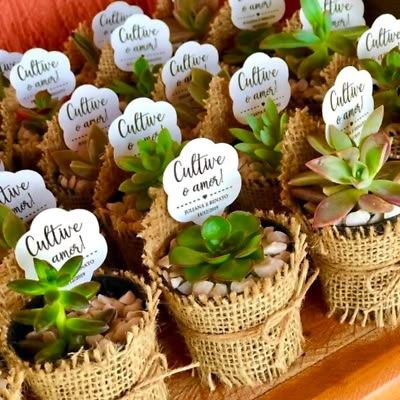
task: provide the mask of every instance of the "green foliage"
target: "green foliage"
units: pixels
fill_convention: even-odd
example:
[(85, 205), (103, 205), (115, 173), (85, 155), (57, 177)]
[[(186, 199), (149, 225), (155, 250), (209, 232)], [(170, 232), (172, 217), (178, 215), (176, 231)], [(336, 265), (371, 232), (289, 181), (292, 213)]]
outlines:
[(263, 260), (264, 255), (261, 243), (263, 232), (260, 222), (253, 214), (241, 211), (234, 211), (225, 218), (220, 216), (211, 216), (204, 222), (202, 226), (194, 225), (183, 230), (177, 237), (177, 246), (172, 248), (169, 254), (169, 259), (175, 268), (181, 268), (186, 280), (193, 282), (210, 279), (216, 281), (240, 281), (251, 272), (253, 265)]
[(162, 185), (164, 171), (170, 162), (174, 159), (179, 156), (183, 145), (176, 142), (172, 139), (168, 129), (164, 128), (159, 133), (156, 140), (142, 140), (138, 141), (139, 156), (129, 156), (121, 157), (116, 161), (118, 166), (122, 169), (129, 172), (133, 172), (132, 176), (120, 185), (119, 190), (125, 193), (134, 194), (136, 198), (136, 210), (143, 211), (150, 209), (151, 199), (148, 193), (148, 189), (152, 187), (158, 187)]
[[(312, 201), (317, 199), (318, 205), (315, 210), (313, 224), (316, 228), (340, 223), (346, 215), (357, 207), (372, 213), (383, 213), (391, 211), (394, 205), (400, 206), (400, 161), (387, 162), (391, 148), (391, 140), (385, 132), (379, 132), (383, 117), (383, 105), (372, 112), (364, 124), (358, 143), (331, 125), (327, 131), (326, 138), (309, 135), (308, 140), (311, 146), (323, 155), (306, 163), (306, 165), (311, 171), (300, 174), (292, 179), (289, 184), (296, 187), (291, 191), (294, 195), (306, 201)], [(316, 192), (319, 187), (322, 199), (319, 203)]]
[(323, 68), (329, 64), (333, 52), (347, 56), (356, 56), (356, 41), (367, 28), (366, 26), (360, 26), (337, 30), (332, 30), (332, 23), (330, 14), (322, 10), (317, 0), (300, 0), (301, 6), (304, 12), (305, 16), (312, 28), (312, 32), (307, 32), (302, 30), (291, 33), (286, 32), (270, 35), (261, 42), (260, 48), (273, 50), (279, 48), (279, 54), (286, 58), (287, 63), (291, 69), (300, 79), (309, 77), (314, 70)]
[(133, 69), (130, 82), (126, 82), (115, 79), (108, 87), (116, 93), (127, 103), (128, 103), (137, 98), (144, 97), (151, 98), (157, 80), (155, 75), (157, 74), (161, 66), (162, 65), (156, 65), (152, 67), (142, 55), (134, 62), (132, 67)]
[(115, 310), (108, 310), (102, 315), (102, 319), (91, 319), (78, 317), (68, 318), (67, 311), (85, 311), (89, 306), (89, 301), (96, 295), (101, 285), (97, 282), (90, 282), (79, 285), (69, 290), (63, 288), (73, 280), (81, 268), (83, 256), (76, 256), (66, 261), (59, 270), (44, 260), (34, 258), (34, 265), (38, 280), (23, 279), (10, 282), (7, 287), (18, 293), (30, 296), (43, 296), (45, 305), (41, 308), (25, 309), (12, 313), (12, 319), (22, 324), (32, 326), (36, 332), (42, 332), (55, 327), (58, 333), (58, 339), (48, 344), (42, 343), (38, 344), (33, 340), (25, 339), (19, 344), (34, 354), (34, 360), (38, 363), (57, 360), (72, 351), (76, 351), (84, 345), (84, 337), (105, 332), (109, 329), (108, 323), (113, 317)]
[(87, 138), (87, 151), (83, 155), (68, 149), (53, 151), (50, 155), (59, 168), (62, 174), (67, 177), (76, 176), (91, 181), (96, 181), (101, 165), (101, 156), (104, 152), (108, 141), (108, 136), (104, 131), (95, 124), (90, 127)]
[(279, 114), (276, 105), (272, 99), (268, 97), (264, 111), (260, 116), (256, 117), (248, 114), (247, 121), (252, 130), (247, 130), (239, 128), (234, 128), (230, 129), (231, 134), (242, 142), (234, 146), (237, 150), (245, 153), (253, 159), (262, 162), (263, 166), (263, 173), (276, 174), (280, 169), (280, 163), (282, 156), (281, 149), (281, 145), (288, 120), (288, 116), (286, 112)]
[(20, 106), (19, 107), (16, 112), (17, 118), (22, 122), (22, 126), (31, 131), (38, 133), (42, 135), (46, 132), (47, 128), (47, 121), (51, 120), (55, 114), (56, 114), (63, 103), (63, 100), (57, 100), (52, 98), (48, 91), (41, 91), (36, 93), (34, 101), (36, 107), (31, 109)]
[(81, 53), (87, 61), (95, 67), (97, 67), (99, 62), (100, 56), (100, 52), (95, 45), (92, 39), (84, 35), (74, 32), (72, 33), (72, 38), (76, 46)]
[(17, 243), (20, 238), (26, 231), (26, 227), (24, 223), (11, 209), (4, 205), (0, 203), (0, 247), (6, 250), (15, 248)]
[(386, 54), (382, 60), (381, 64), (373, 59), (364, 59), (359, 61), (362, 68), (368, 71), (377, 84), (377, 88), (374, 93), (374, 101), (376, 105), (384, 105), (386, 113), (390, 112), (399, 115), (400, 113), (400, 49), (396, 47)]

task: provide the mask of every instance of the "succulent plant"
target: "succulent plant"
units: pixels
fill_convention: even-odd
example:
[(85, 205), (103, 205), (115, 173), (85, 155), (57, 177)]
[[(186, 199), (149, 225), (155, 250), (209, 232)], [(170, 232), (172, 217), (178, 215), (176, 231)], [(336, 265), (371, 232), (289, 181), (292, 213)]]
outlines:
[(374, 103), (377, 105), (385, 105), (385, 113), (391, 113), (400, 114), (400, 49), (396, 47), (383, 57), (381, 64), (373, 59), (365, 59), (359, 60), (360, 66), (369, 72), (377, 85), (374, 95)]
[(260, 116), (256, 117), (249, 114), (246, 118), (248, 123), (252, 130), (247, 130), (240, 128), (234, 128), (230, 129), (231, 134), (242, 142), (234, 146), (239, 151), (245, 153), (253, 159), (262, 162), (262, 173), (276, 175), (280, 169), (280, 162), (282, 157), (281, 148), (282, 141), (288, 120), (288, 116), (286, 112), (278, 113), (277, 107), (272, 99), (268, 98), (266, 102), (264, 111)]
[(71, 36), (73, 41), (80, 52), (84, 57), (92, 66), (97, 67), (99, 63), (100, 56), (100, 52), (95, 45), (92, 39), (88, 36), (77, 32), (73, 32)]
[(302, 31), (277, 33), (269, 36), (261, 42), (260, 48), (272, 50), (279, 49), (278, 55), (284, 56), (290, 68), (300, 79), (309, 77), (316, 69), (321, 69), (328, 65), (334, 52), (346, 56), (356, 56), (356, 41), (367, 28), (366, 26), (360, 26), (336, 30), (332, 30), (332, 22), (330, 13), (323, 11), (317, 0), (300, 0), (301, 6), (304, 13), (312, 28), (312, 32)]
[(34, 132), (38, 133), (42, 135), (46, 132), (47, 128), (47, 121), (51, 120), (52, 118), (57, 112), (63, 103), (63, 100), (57, 100), (52, 98), (48, 91), (40, 91), (36, 93), (34, 101), (35, 107), (31, 109), (20, 106), (19, 107), (16, 112), (17, 114), (17, 118), (22, 122), (22, 126), (27, 129)]
[(17, 243), (20, 238), (26, 231), (26, 227), (23, 221), (8, 207), (0, 203), (0, 246), (3, 250), (14, 249)]
[(175, 268), (182, 268), (182, 274), (187, 281), (194, 282), (209, 279), (216, 281), (241, 281), (250, 273), (254, 265), (263, 260), (264, 256), (262, 244), (263, 230), (258, 219), (253, 214), (242, 211), (234, 211), (225, 218), (220, 216), (211, 216), (201, 226), (195, 225), (188, 227), (178, 234), (176, 241), (177, 245), (170, 250), (169, 261)]
[(66, 261), (59, 270), (46, 261), (34, 258), (34, 265), (38, 280), (24, 279), (16, 280), (9, 283), (8, 287), (18, 293), (30, 296), (43, 296), (44, 304), (42, 308), (25, 309), (12, 313), (12, 319), (22, 324), (32, 326), (36, 332), (42, 332), (53, 328), (57, 329), (57, 338), (48, 344), (32, 339), (24, 339), (18, 343), (19, 347), (33, 353), (35, 362), (42, 363), (49, 361), (55, 361), (72, 351), (77, 351), (85, 344), (84, 337), (102, 333), (109, 329), (108, 322), (113, 318), (115, 310), (109, 309), (92, 319), (80, 317), (67, 317), (67, 311), (82, 311), (88, 309), (90, 300), (96, 295), (101, 285), (97, 282), (89, 282), (81, 284), (69, 290), (64, 289), (75, 277), (81, 268), (83, 256), (76, 256)]
[(101, 166), (101, 155), (104, 153), (108, 140), (107, 134), (96, 124), (92, 124), (88, 133), (87, 140), (87, 150), (85, 153), (81, 154), (69, 149), (58, 150), (51, 153), (52, 158), (59, 168), (61, 173), (68, 178), (75, 175), (80, 178), (90, 181), (96, 180)]
[[(340, 223), (346, 216), (350, 212), (357, 208), (373, 213), (384, 213), (392, 211), (394, 205), (400, 205), (400, 161), (387, 161), (390, 154), (391, 144), (391, 138), (383, 131), (379, 131), (383, 118), (383, 105), (372, 112), (363, 125), (358, 144), (347, 135), (333, 126), (329, 126), (326, 133), (326, 137), (308, 136), (308, 143), (323, 156), (307, 162), (306, 166), (311, 170), (300, 174), (289, 181), (294, 196), (307, 202), (318, 203), (315, 209), (313, 220), (313, 227), (317, 228)], [(313, 206), (307, 203), (305, 209), (314, 210)]]
[(124, 156), (116, 160), (117, 165), (122, 169), (129, 172), (133, 172), (133, 176), (121, 183), (119, 190), (128, 194), (134, 194), (136, 197), (136, 209), (140, 211), (148, 210), (152, 201), (148, 193), (148, 189), (152, 187), (158, 187), (162, 185), (164, 171), (170, 162), (174, 159), (179, 156), (183, 145), (176, 142), (172, 139), (168, 129), (164, 128), (159, 132), (156, 140), (142, 140), (138, 141), (139, 156)]
[(108, 87), (120, 96), (121, 99), (128, 103), (137, 98), (142, 97), (151, 98), (157, 80), (156, 75), (162, 65), (159, 64), (152, 67), (142, 55), (133, 63), (132, 68), (133, 69), (130, 82), (126, 82), (118, 80), (114, 80)]

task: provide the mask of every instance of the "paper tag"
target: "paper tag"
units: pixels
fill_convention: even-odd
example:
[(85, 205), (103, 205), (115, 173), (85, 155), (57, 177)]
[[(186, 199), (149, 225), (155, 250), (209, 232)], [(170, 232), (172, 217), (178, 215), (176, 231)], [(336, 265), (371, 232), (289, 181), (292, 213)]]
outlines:
[(136, 14), (143, 14), (143, 10), (139, 7), (135, 5), (130, 5), (123, 1), (117, 1), (108, 5), (106, 9), (96, 14), (92, 21), (92, 28), (94, 35), (94, 44), (100, 49), (102, 49), (105, 43), (110, 40), (111, 35), (115, 28), (123, 24), (127, 19), (129, 17)]
[(60, 109), (58, 118), (61, 127), (64, 133), (64, 140), (67, 147), (78, 152), (87, 148), (87, 135), (92, 124), (96, 123), (101, 129), (107, 131), (113, 120), (121, 115), (118, 96), (112, 90), (105, 88), (98, 88), (92, 85), (87, 84), (81, 86), (74, 91), (70, 100), (64, 103)]
[(172, 56), (172, 45), (170, 41), (170, 32), (168, 27), (163, 21), (156, 19), (150, 19), (149, 16), (136, 14), (128, 18), (123, 25), (116, 28), (111, 35), (111, 44), (114, 50), (114, 60), (117, 66), (122, 70), (132, 72), (132, 65), (139, 57), (143, 56), (148, 61), (150, 65), (163, 64)]
[(31, 170), (21, 170), (15, 173), (4, 171), (0, 172), (0, 203), (5, 205), (14, 211), (15, 214), (25, 222), (31, 221), (35, 216), (44, 210), (56, 207), (56, 199), (52, 193), (46, 188), (45, 183), (42, 176), (36, 172)]
[(237, 151), (230, 145), (223, 143), (214, 144), (210, 139), (200, 138), (191, 141), (184, 147), (179, 157), (172, 161), (167, 167), (164, 173), (163, 182), (164, 189), (168, 196), (168, 210), (172, 218), (180, 222), (187, 222), (191, 221), (200, 224), (211, 215), (221, 215), (226, 207), (236, 199), (241, 189), (241, 178), (238, 168), (239, 164)]
[(238, 28), (244, 30), (255, 30), (261, 28), (270, 26), (274, 23), (279, 21), (283, 16), (285, 12), (285, 0), (248, 0), (243, 2), (242, 0), (229, 0), (229, 4), (231, 8), (231, 15), (232, 23)]
[(271, 98), (275, 103), (279, 112), (287, 106), (291, 95), (291, 90), (288, 78), (289, 72), (286, 62), (280, 58), (276, 57), (272, 58), (264, 53), (255, 53), (247, 58), (242, 68), (235, 72), (232, 77), (229, 84), (229, 90), (233, 103), (233, 109), (234, 115), (238, 122), (243, 124), (247, 124), (246, 116), (250, 114), (255, 116), (263, 112), (267, 98)]
[(324, 98), (322, 106), (322, 114), (328, 129), (328, 125), (333, 125), (348, 135), (358, 144), (362, 128), (365, 121), (374, 109), (374, 102), (372, 94), (373, 88), (372, 76), (365, 70), (359, 71), (352, 65), (341, 70), (336, 79), (334, 86), (329, 89)]
[(165, 91), (167, 99), (173, 104), (185, 102), (192, 99), (186, 89), (191, 77), (192, 68), (199, 68), (207, 71), (214, 75), (218, 74), (221, 70), (219, 63), (219, 56), (218, 51), (212, 44), (205, 44), (201, 45), (193, 41), (189, 41), (180, 46), (173, 57), (165, 63), (161, 74), (162, 80), (165, 85)]
[(107, 245), (106, 241), (99, 231), (99, 224), (94, 214), (86, 210), (78, 209), (70, 211), (54, 208), (41, 213), (33, 220), (29, 231), (20, 238), (16, 246), (15, 253), (16, 259), (19, 265), (24, 270), (26, 279), (38, 279), (34, 267), (33, 258), (45, 259), (58, 269), (69, 259), (75, 256), (83, 255), (83, 266), (74, 279), (66, 288), (72, 288), (82, 283), (90, 281), (95, 270), (102, 265), (106, 257), (107, 251)]
[(53, 98), (60, 99), (70, 94), (74, 90), (76, 82), (75, 77), (71, 70), (69, 60), (63, 53), (56, 51), (49, 52), (43, 49), (37, 48), (26, 51), (20, 62), (13, 67), (10, 74), (10, 79), (11, 85), (16, 89), (16, 97), (21, 105), (28, 108), (34, 108), (34, 98), (36, 93), (40, 91), (47, 90)]
[(358, 42), (357, 49), (357, 55), (359, 59), (363, 59), (372, 58), (380, 62), (389, 51), (396, 47), (400, 47), (400, 19), (396, 19), (392, 14), (383, 14), (374, 21), (371, 28), (362, 34)]
[(4, 50), (0, 50), (0, 70), (3, 75), (8, 79), (10, 78), (10, 74), (12, 67), (18, 63), (19, 63), (22, 58), (23, 55), (21, 53), (13, 52), (11, 53)]
[[(363, 18), (364, 12), (364, 5), (363, 0), (318, 0), (320, 7), (326, 12), (331, 13), (332, 23), (332, 30), (344, 29), (346, 28), (365, 25), (365, 19)], [(312, 28), (309, 22), (306, 18), (302, 9), (300, 9), (300, 20), (303, 26), (303, 30), (308, 31), (312, 31)]]
[(171, 135), (172, 139), (180, 143), (182, 138), (180, 129), (177, 124), (177, 113), (172, 105), (163, 101), (155, 102), (147, 98), (138, 98), (129, 103), (125, 110), (123, 115), (113, 121), (109, 130), (109, 140), (114, 149), (114, 159), (116, 160), (123, 156), (130, 156), (138, 154), (137, 142), (142, 139), (156, 139), (160, 130), (164, 127), (168, 129)]

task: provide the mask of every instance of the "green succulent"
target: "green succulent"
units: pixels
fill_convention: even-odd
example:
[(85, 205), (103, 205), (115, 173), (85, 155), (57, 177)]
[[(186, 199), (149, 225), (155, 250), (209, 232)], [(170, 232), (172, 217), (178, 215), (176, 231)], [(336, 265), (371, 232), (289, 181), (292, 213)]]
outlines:
[(151, 67), (147, 60), (142, 55), (133, 63), (132, 68), (133, 69), (130, 82), (126, 82), (115, 79), (108, 87), (116, 93), (127, 103), (128, 103), (137, 98), (142, 97), (151, 98), (157, 80), (156, 76), (161, 66), (160, 64)]
[(20, 106), (19, 107), (16, 112), (17, 117), (21, 122), (23, 127), (29, 130), (43, 135), (47, 129), (47, 121), (51, 120), (55, 114), (56, 114), (63, 103), (63, 99), (59, 100), (53, 99), (48, 91), (39, 91), (35, 96), (34, 103), (36, 107), (31, 109)]
[(134, 194), (136, 198), (136, 209), (140, 211), (144, 211), (149, 209), (152, 201), (147, 190), (152, 187), (160, 187), (162, 184), (164, 171), (170, 162), (174, 159), (179, 156), (183, 145), (177, 142), (172, 139), (168, 129), (164, 128), (159, 133), (156, 140), (138, 140), (138, 144), (139, 155), (135, 156), (124, 156), (116, 160), (117, 165), (122, 169), (129, 172), (133, 172), (133, 176), (120, 184), (119, 191), (129, 194)]
[(272, 50), (279, 49), (279, 55), (285, 58), (290, 68), (300, 79), (309, 77), (317, 69), (321, 69), (328, 65), (331, 59), (333, 53), (337, 53), (346, 56), (356, 56), (356, 41), (367, 28), (367, 26), (360, 26), (336, 30), (332, 30), (332, 21), (330, 13), (323, 11), (317, 0), (300, 0), (301, 6), (305, 16), (312, 27), (312, 32), (300, 30), (295, 32), (284, 32), (271, 35), (264, 39), (260, 44), (260, 48)]
[(64, 176), (69, 177), (74, 176), (91, 181), (96, 181), (101, 165), (101, 155), (105, 152), (105, 148), (108, 142), (108, 135), (100, 128), (96, 124), (92, 124), (88, 133), (87, 140), (87, 150), (84, 155), (68, 149), (52, 151), (51, 155), (52, 159), (58, 166), (60, 171)]
[(246, 118), (248, 123), (252, 130), (247, 130), (240, 128), (234, 128), (230, 129), (231, 134), (241, 141), (241, 143), (236, 144), (235, 148), (251, 157), (253, 160), (261, 161), (263, 168), (262, 173), (271, 174), (277, 174), (280, 169), (280, 163), (282, 158), (281, 147), (282, 141), (285, 133), (288, 120), (288, 116), (286, 112), (281, 112), (279, 115), (276, 105), (272, 99), (268, 98), (266, 102), (264, 111), (260, 116), (256, 117), (249, 114)]
[(55, 361), (64, 356), (69, 352), (78, 351), (85, 343), (85, 337), (102, 333), (109, 329), (108, 323), (114, 317), (115, 311), (108, 309), (94, 318), (72, 317), (67, 316), (67, 311), (86, 311), (89, 307), (89, 301), (96, 295), (101, 285), (97, 282), (89, 282), (81, 284), (69, 290), (64, 289), (75, 277), (81, 268), (83, 256), (76, 256), (66, 261), (59, 270), (44, 260), (34, 258), (34, 265), (38, 280), (24, 279), (12, 281), (8, 284), (9, 288), (18, 293), (30, 296), (43, 296), (44, 304), (43, 308), (23, 309), (12, 314), (12, 320), (22, 324), (32, 326), (36, 332), (43, 332), (55, 327), (57, 330), (58, 336), (56, 340), (48, 344), (32, 339), (25, 339), (17, 343), (20, 347), (33, 353), (35, 362), (42, 363), (49, 361)]
[(14, 249), (17, 243), (20, 238), (26, 231), (26, 227), (23, 221), (8, 207), (0, 203), (0, 246), (3, 250)]
[(326, 137), (311, 136), (307, 138), (310, 145), (323, 156), (307, 162), (306, 166), (312, 171), (302, 173), (292, 179), (289, 183), (292, 187), (292, 195), (304, 201), (318, 204), (315, 209), (313, 220), (313, 227), (317, 228), (340, 223), (347, 214), (357, 208), (373, 213), (382, 213), (389, 212), (393, 209), (393, 205), (400, 206), (400, 161), (387, 161), (389, 157), (391, 148), (391, 138), (383, 131), (379, 132), (383, 117), (383, 105), (372, 112), (364, 123), (358, 145), (347, 135), (330, 125)]
[(84, 57), (92, 66), (97, 67), (99, 63), (100, 57), (100, 52), (95, 45), (92, 39), (88, 36), (77, 32), (73, 32), (71, 36), (73, 41), (80, 52)]
[(181, 269), (183, 275), (186, 280), (192, 282), (210, 279), (216, 281), (240, 281), (250, 273), (254, 265), (263, 260), (264, 256), (262, 244), (263, 231), (259, 219), (250, 213), (241, 211), (234, 211), (225, 218), (220, 216), (211, 216), (201, 226), (195, 225), (188, 227), (178, 234), (176, 241), (177, 245), (170, 250), (169, 259), (174, 268)]
[(400, 49), (397, 46), (383, 57), (381, 64), (373, 59), (363, 59), (359, 61), (361, 67), (369, 72), (376, 83), (376, 89), (374, 95), (374, 103), (377, 105), (385, 105), (385, 113), (388, 113), (400, 115)]

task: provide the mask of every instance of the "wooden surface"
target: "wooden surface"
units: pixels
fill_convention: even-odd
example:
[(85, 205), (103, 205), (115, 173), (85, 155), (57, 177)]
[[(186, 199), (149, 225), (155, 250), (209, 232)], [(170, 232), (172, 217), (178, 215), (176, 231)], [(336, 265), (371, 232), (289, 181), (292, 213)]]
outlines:
[[(307, 297), (302, 313), (302, 319), (306, 341), (303, 355), (291, 368), (284, 378), (272, 384), (268, 384), (251, 388), (229, 388), (218, 385), (214, 392), (210, 392), (207, 386), (200, 384), (198, 377), (186, 372), (175, 375), (168, 379), (171, 400), (254, 400), (362, 400), (395, 400), (400, 398), (400, 329), (377, 329), (372, 324), (364, 328), (339, 323), (336, 319), (326, 317), (319, 287), (314, 287)], [(160, 337), (163, 349), (167, 353), (170, 368), (177, 368), (190, 363), (184, 343), (163, 311), (161, 315), (161, 328)]]

